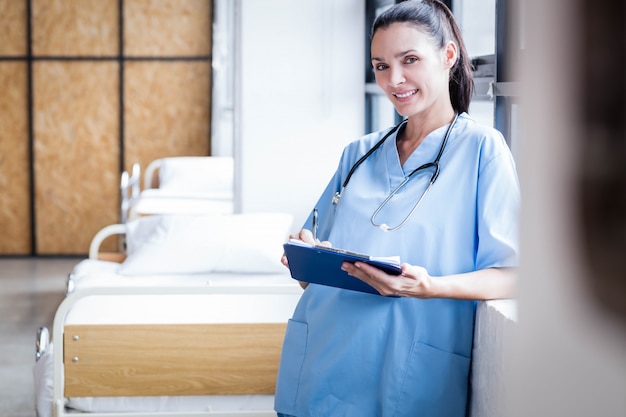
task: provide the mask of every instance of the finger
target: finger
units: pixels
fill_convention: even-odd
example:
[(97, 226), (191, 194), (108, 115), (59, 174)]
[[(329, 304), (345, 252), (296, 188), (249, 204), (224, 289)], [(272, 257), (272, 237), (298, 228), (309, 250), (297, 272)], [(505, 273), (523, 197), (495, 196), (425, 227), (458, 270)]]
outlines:
[(353, 263), (349, 262), (344, 262), (342, 265), (342, 270), (346, 271), (348, 274), (358, 278), (367, 282), (371, 282), (373, 277), (379, 274), (385, 274), (384, 272), (366, 263), (362, 262), (357, 262)]
[(312, 240), (313, 242), (312, 236), (312, 232), (308, 230), (304, 229), (302, 229), (296, 234), (290, 234), (289, 237), (290, 240), (299, 240), (304, 242), (311, 243)]
[(315, 240), (311, 231), (307, 229), (302, 229), (299, 234), (298, 238), (303, 241), (310, 244), (314, 245), (316, 244)]
[(397, 281), (397, 277), (393, 277), (381, 270), (364, 262), (356, 262), (353, 264), (345, 261), (341, 268), (350, 275), (363, 281), (377, 290), (382, 294), (387, 295), (393, 293), (392, 279)]
[(417, 279), (419, 278), (421, 270), (417, 267), (413, 265), (407, 263), (403, 263), (401, 266), (401, 271), (402, 269), (401, 275), (408, 278)]

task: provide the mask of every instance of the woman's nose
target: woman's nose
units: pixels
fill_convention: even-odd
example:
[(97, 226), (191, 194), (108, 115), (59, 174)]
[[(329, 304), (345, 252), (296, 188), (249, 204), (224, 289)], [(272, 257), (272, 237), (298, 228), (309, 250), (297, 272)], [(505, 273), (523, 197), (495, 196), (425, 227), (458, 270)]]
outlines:
[(401, 68), (395, 68), (391, 67), (390, 70), (389, 84), (394, 87), (400, 85), (405, 82), (405, 78), (403, 72)]

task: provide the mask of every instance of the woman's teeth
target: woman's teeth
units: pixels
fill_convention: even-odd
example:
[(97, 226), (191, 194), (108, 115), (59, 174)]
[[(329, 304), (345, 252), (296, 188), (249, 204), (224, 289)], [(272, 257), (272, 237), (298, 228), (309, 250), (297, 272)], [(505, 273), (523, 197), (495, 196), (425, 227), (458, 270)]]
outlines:
[(401, 98), (405, 98), (410, 96), (416, 93), (417, 90), (413, 90), (405, 93), (395, 93), (396, 97)]

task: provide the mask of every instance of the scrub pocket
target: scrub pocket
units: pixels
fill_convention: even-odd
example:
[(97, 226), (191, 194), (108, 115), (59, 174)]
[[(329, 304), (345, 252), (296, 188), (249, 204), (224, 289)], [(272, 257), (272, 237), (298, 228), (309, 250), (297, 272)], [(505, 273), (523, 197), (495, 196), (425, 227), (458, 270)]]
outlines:
[(275, 400), (275, 409), (282, 413), (291, 414), (295, 413), (296, 402), (300, 377), (306, 351), (307, 341), (308, 327), (306, 323), (289, 320), (287, 326), (281, 357), (277, 381)]
[(405, 378), (402, 386), (401, 393), (394, 417), (413, 417), (417, 414), (421, 417), (464, 417), (466, 410), (470, 358), (438, 349), (417, 341), (413, 346), (410, 358), (407, 363)]

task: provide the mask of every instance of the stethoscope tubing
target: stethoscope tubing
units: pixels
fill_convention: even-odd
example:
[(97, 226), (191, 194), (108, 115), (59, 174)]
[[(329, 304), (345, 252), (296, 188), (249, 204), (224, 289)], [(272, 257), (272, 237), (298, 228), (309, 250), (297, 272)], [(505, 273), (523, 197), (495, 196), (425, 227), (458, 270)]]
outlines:
[[(447, 129), (443, 139), (442, 144), (434, 161), (422, 165), (409, 173), (403, 180), (383, 201), (375, 211), (371, 217), (370, 221), (374, 226), (386, 231), (393, 231), (398, 229), (405, 224), (415, 211), (438, 177), (440, 169), (439, 162), (442, 156), (452, 130), (457, 121), (459, 114), (455, 112), (455, 117)], [(378, 214), (386, 205), (395, 194), (406, 184), (415, 173), (434, 166), (435, 170), (429, 182), (428, 186), (410, 212), (398, 226), (390, 227), (384, 223), (379, 224), (374, 221)], [(351, 167), (346, 178), (342, 184), (341, 190), (333, 196), (332, 203), (334, 206), (338, 204), (344, 191), (356, 169), (374, 152), (385, 142), (387, 138), (397, 131), (402, 124), (406, 122), (406, 119), (388, 131), (381, 140), (380, 140)]]

